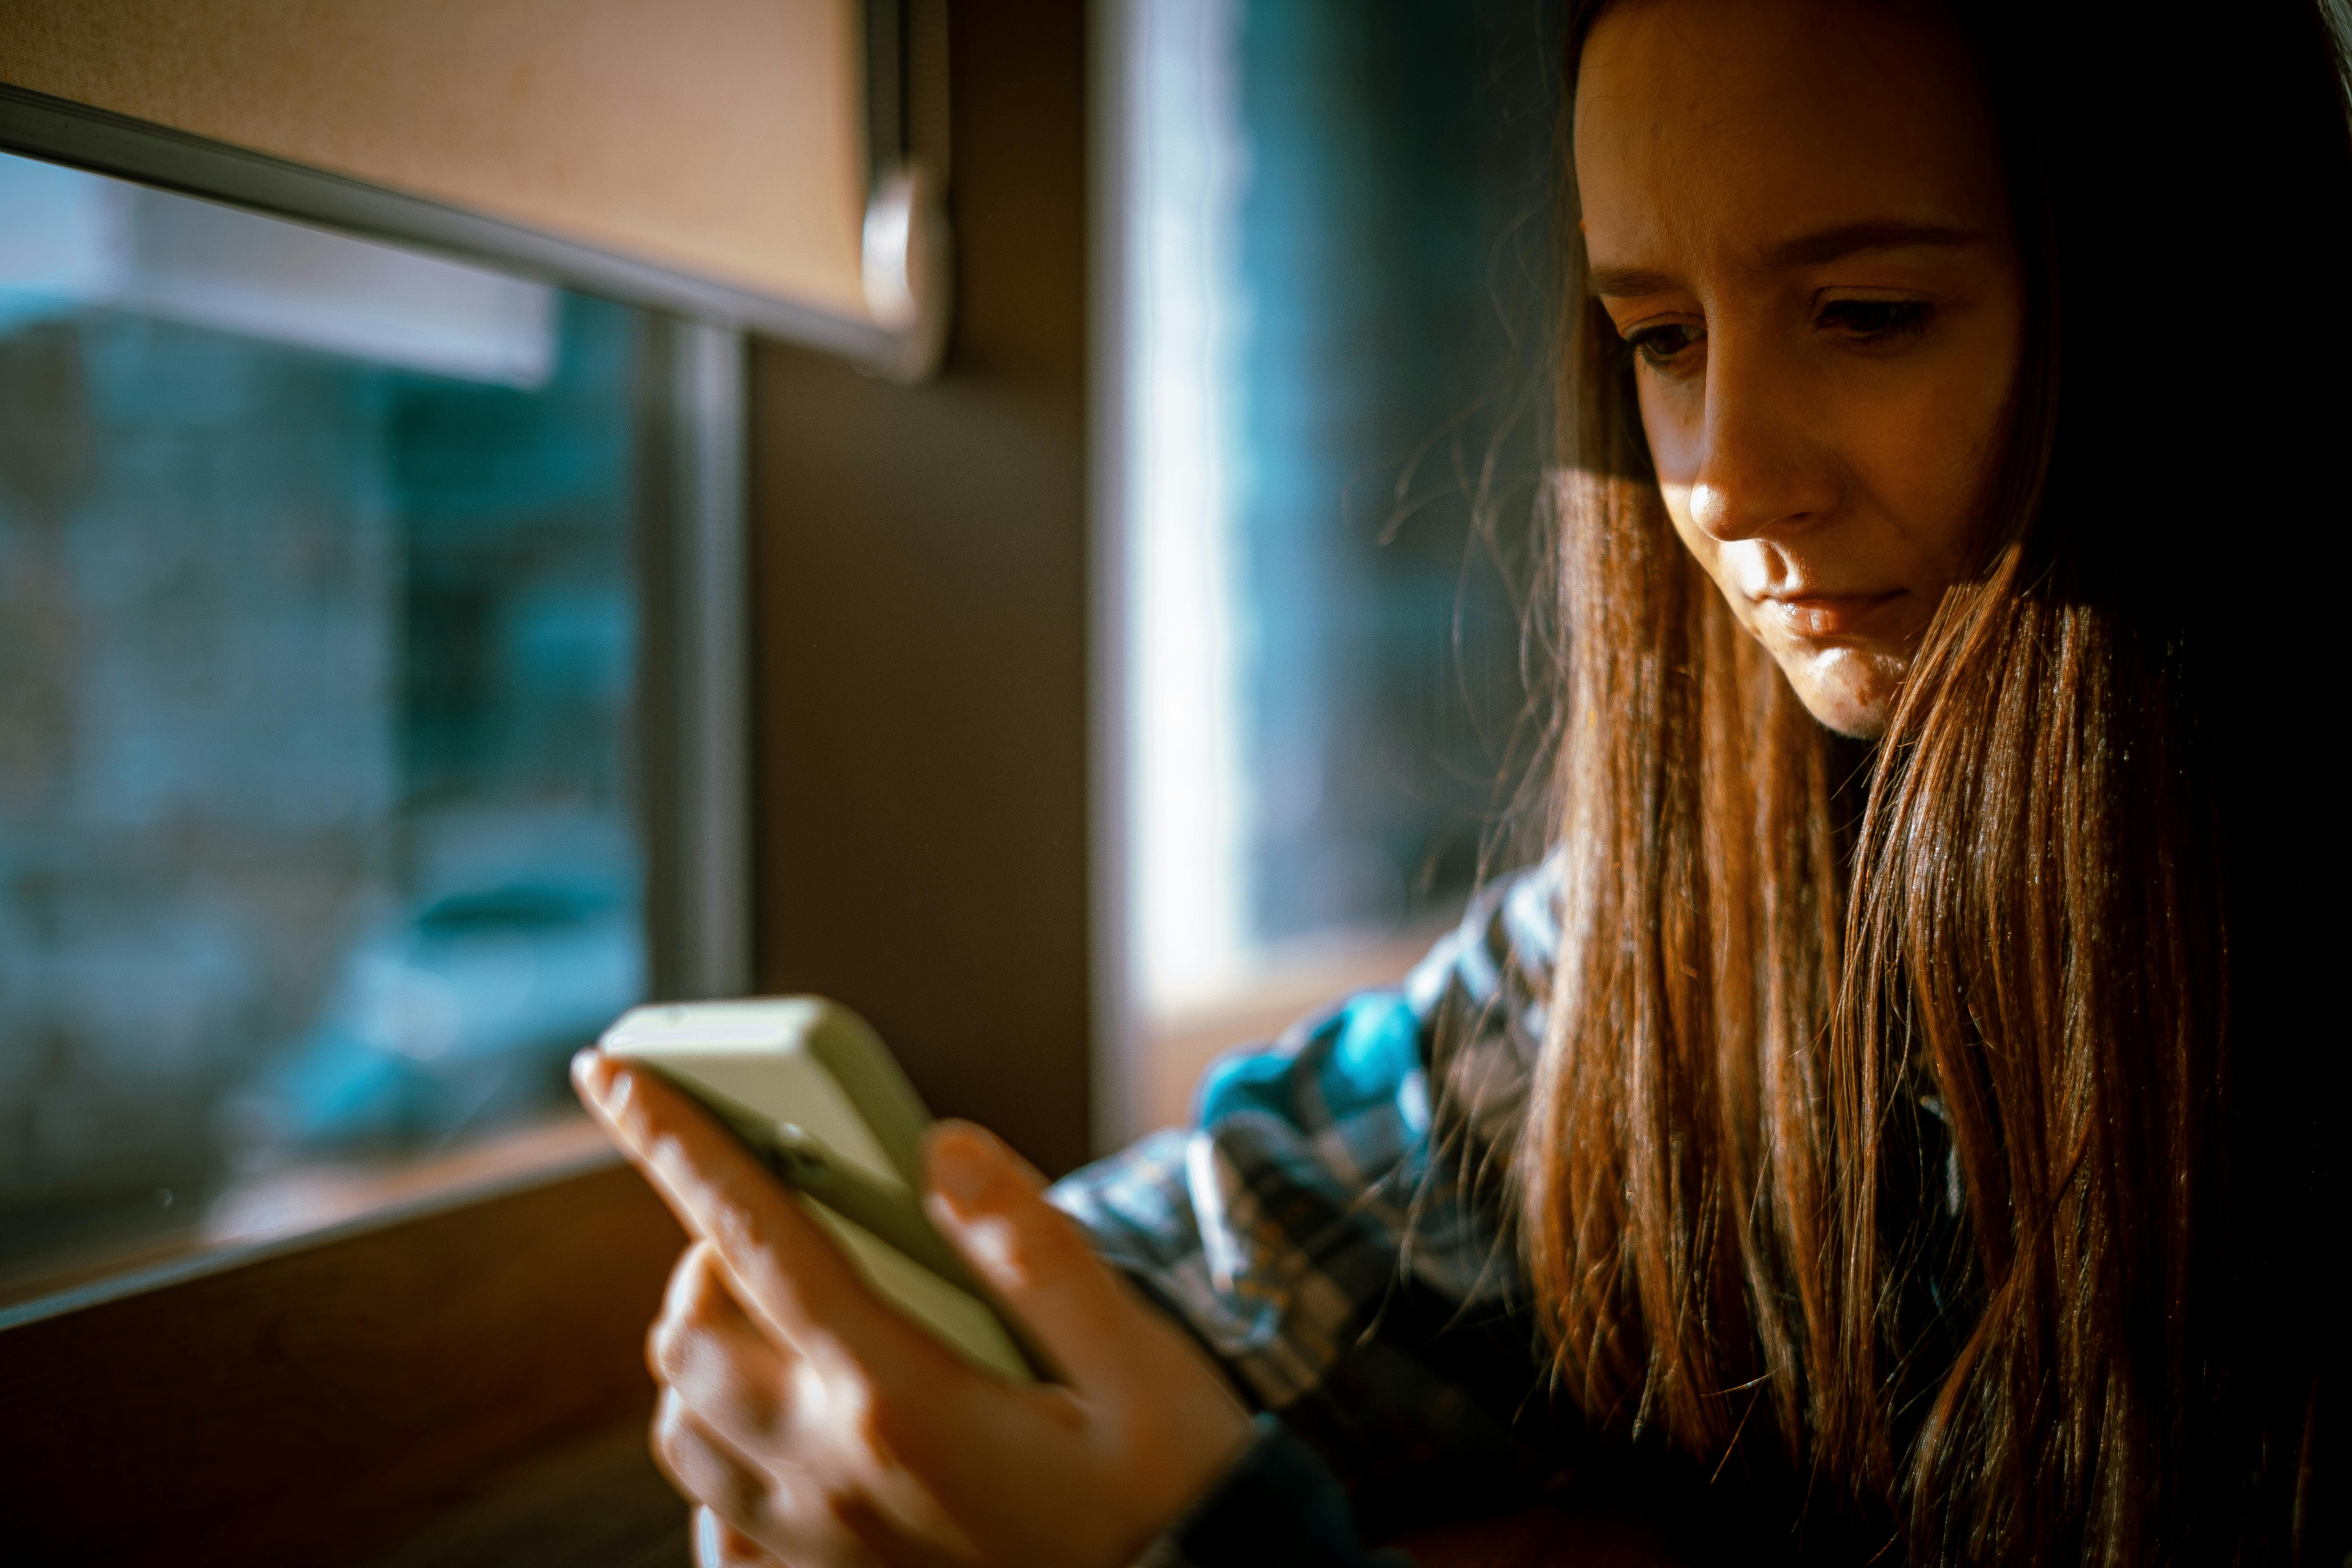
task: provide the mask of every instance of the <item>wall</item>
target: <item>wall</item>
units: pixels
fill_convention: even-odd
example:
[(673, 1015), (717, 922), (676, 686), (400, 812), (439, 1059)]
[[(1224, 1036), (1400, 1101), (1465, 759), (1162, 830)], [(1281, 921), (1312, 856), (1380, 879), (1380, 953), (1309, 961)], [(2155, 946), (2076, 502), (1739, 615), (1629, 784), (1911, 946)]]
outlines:
[(951, 40), (952, 214), (958, 253), (957, 322), (944, 374), (919, 388), (888, 384), (795, 348), (761, 344), (753, 357), (753, 484), (760, 984), (765, 991), (823, 991), (857, 1007), (889, 1039), (935, 1110), (988, 1121), (1048, 1170), (1064, 1170), (1087, 1153), (1089, 1024), (1087, 819), (1085, 6), (1055, 2), (957, 10)]

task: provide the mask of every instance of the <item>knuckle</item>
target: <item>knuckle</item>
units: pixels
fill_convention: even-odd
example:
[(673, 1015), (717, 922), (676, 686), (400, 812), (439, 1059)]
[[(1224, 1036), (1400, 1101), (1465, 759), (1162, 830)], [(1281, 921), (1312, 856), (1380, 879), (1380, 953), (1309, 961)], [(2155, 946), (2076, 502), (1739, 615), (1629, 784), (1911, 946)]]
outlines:
[(719, 1266), (710, 1243), (698, 1239), (690, 1241), (673, 1268), (663, 1295), (664, 1311), (673, 1315), (687, 1314), (698, 1310), (708, 1299), (715, 1284), (715, 1272)]
[(656, 1457), (675, 1474), (690, 1435), (680, 1407), (675, 1400), (666, 1398), (661, 1403), (651, 1424), (650, 1445)]
[(674, 1319), (665, 1318), (655, 1324), (648, 1336), (648, 1360), (656, 1379), (665, 1384), (674, 1384), (682, 1380), (689, 1368), (693, 1353), (689, 1328)]

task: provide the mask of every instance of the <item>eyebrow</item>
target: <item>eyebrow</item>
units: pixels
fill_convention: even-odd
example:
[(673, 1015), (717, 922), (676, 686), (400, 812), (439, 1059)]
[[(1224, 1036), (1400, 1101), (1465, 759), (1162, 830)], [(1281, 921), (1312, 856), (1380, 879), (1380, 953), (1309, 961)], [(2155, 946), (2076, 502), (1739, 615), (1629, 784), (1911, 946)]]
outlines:
[[(1985, 237), (1976, 231), (1948, 226), (1878, 219), (1840, 226), (1783, 240), (1766, 253), (1762, 267), (1768, 270), (1803, 266), (1819, 266), (1863, 254), (1908, 248), (1967, 248), (1985, 244)], [(1671, 291), (1681, 282), (1664, 271), (1638, 267), (1604, 267), (1592, 268), (1588, 279), (1588, 292), (1598, 297), (1633, 298)]]

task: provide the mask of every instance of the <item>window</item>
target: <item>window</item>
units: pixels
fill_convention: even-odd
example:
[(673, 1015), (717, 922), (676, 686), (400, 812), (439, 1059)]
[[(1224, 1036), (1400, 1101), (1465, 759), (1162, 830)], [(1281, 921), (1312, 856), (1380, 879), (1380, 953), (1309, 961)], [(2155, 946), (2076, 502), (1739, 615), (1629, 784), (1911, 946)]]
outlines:
[(661, 678), (683, 662), (666, 639), (697, 579), (655, 552), (674, 457), (655, 411), (676, 375), (677, 330), (646, 311), (538, 282), (22, 158), (0, 160), (0, 1300), (127, 1260), (285, 1233), (373, 1202), (420, 1159), (532, 1125), (539, 1156), (593, 1147), (566, 1114), (565, 1058), (656, 981), (656, 857), (677, 858), (648, 805), (694, 786), (648, 740), (680, 730)]
[(1393, 981), (1461, 906), (1525, 745), (1517, 605), (1543, 422), (1547, 167), (1555, 109), (1541, 9), (1252, 0), (1198, 5), (1137, 0), (1125, 12), (1117, 123), (1126, 204), (1112, 248), (1121, 262), (1123, 638), (1129, 1132), (1178, 1118), (1204, 1060), (1350, 988)]

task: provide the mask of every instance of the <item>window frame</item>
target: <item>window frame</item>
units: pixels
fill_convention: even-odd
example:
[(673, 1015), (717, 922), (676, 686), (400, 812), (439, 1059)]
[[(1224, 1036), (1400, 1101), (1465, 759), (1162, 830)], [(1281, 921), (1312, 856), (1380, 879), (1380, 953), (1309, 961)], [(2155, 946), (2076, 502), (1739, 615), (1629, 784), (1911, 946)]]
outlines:
[(620, 254), (445, 204), (0, 81), (0, 150), (394, 244), (421, 247), (686, 320), (793, 342), (880, 370), (897, 363), (900, 339), (877, 324)]

